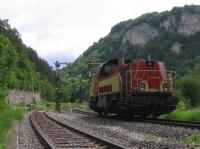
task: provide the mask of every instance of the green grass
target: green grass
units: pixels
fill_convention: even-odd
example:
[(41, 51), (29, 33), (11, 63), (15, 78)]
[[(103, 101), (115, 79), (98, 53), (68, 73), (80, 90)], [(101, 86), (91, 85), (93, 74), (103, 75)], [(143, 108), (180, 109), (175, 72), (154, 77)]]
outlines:
[(168, 114), (161, 116), (161, 118), (170, 119), (182, 120), (195, 121), (200, 121), (200, 109), (191, 109), (193, 110), (182, 111), (176, 110), (172, 112), (169, 114)]
[(87, 102), (78, 103), (80, 102), (75, 102), (73, 103), (63, 103), (61, 104), (61, 108), (66, 109), (76, 109), (86, 111), (92, 111), (89, 107), (89, 103)]
[[(73, 102), (75, 103), (61, 103), (61, 109), (77, 109), (85, 111), (92, 111), (89, 107), (88, 102), (81, 102), (83, 103), (77, 102)], [(39, 103), (38, 103), (35, 105), (33, 107), (34, 110), (38, 110), (51, 109), (55, 109), (55, 102), (41, 102)]]
[(198, 135), (194, 135), (185, 139), (184, 139), (181, 141), (185, 144), (191, 145), (200, 146), (200, 134)]
[(23, 109), (20, 107), (11, 106), (1, 102), (0, 105), (0, 149), (3, 149), (5, 144), (6, 135), (10, 127), (11, 127), (14, 120), (20, 120), (24, 117), (23, 116), (24, 109)]
[(38, 103), (34, 105), (33, 104), (32, 110), (38, 110), (51, 109), (55, 109), (55, 103), (53, 102), (45, 102), (43, 101), (42, 103), (42, 101)]

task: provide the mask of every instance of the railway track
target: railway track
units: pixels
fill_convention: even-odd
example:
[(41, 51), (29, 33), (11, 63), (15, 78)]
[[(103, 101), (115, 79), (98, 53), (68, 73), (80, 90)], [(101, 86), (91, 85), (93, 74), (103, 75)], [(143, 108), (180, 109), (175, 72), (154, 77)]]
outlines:
[(124, 149), (125, 147), (109, 142), (106, 140), (97, 137), (72, 127), (67, 125), (52, 118), (47, 115), (46, 113), (42, 112), (33, 112), (31, 116), (30, 117), (30, 121), (34, 130), (38, 137), (42, 142), (45, 148), (51, 148), (49, 149), (60, 148), (83, 148), (98, 149), (107, 148), (120, 149)]
[[(119, 120), (133, 121), (149, 123), (154, 123), (156, 124), (167, 125), (181, 127), (196, 129), (200, 129), (200, 122), (188, 121), (173, 120), (161, 119), (144, 118), (138, 117), (124, 117), (126, 118), (122, 117), (119, 117), (115, 115), (112, 115), (108, 116), (108, 118), (112, 118), (113, 120), (113, 118)], [(79, 110), (72, 110), (73, 112), (82, 114), (89, 115), (99, 116), (99, 114), (92, 112), (87, 112)]]
[(145, 118), (147, 119), (142, 119), (141, 121), (149, 123), (161, 124), (166, 125), (175, 126), (189, 128), (196, 129), (200, 129), (200, 122), (186, 121), (175, 120), (159, 119), (155, 119)]

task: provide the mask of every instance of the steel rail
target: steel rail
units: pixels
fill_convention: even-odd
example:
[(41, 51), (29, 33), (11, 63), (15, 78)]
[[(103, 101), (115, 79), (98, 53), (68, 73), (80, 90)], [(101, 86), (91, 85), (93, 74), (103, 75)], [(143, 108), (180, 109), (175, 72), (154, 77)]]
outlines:
[(44, 114), (45, 116), (51, 120), (67, 129), (69, 129), (75, 132), (76, 133), (80, 134), (98, 142), (100, 142), (100, 144), (104, 144), (108, 147), (106, 148), (121, 149), (126, 149), (126, 147), (113, 143), (104, 139), (93, 135), (81, 130), (75, 128), (71, 126), (67, 125), (62, 122), (56, 120), (45, 113)]
[[(56, 120), (48, 115), (44, 112), (41, 112), (41, 115), (42, 113), (45, 119), (46, 117), (50, 124), (51, 123), (57, 125), (62, 128), (75, 134), (76, 135), (83, 137), (81, 138), (86, 138), (90, 140), (91, 142), (95, 142), (96, 145), (97, 143), (97, 147), (95, 148), (106, 148), (121, 149), (125, 149), (126, 147), (115, 144), (106, 140), (93, 135), (83, 131), (77, 129), (71, 126), (65, 124), (61, 122)], [(33, 112), (30, 117), (30, 121), (36, 133), (40, 140), (42, 140), (42, 144), (47, 148), (53, 149), (54, 147), (55, 149), (55, 144), (53, 144), (53, 141), (49, 138), (47, 136), (44, 132), (40, 127), (41, 124), (37, 123), (36, 116), (37, 116), (37, 112)], [(58, 134), (57, 136), (61, 137), (63, 136)], [(51, 129), (49, 128), (44, 128), (47, 129)], [(55, 131), (53, 130), (52, 130), (50, 131)], [(90, 148), (89, 146), (88, 148)]]
[[(106, 118), (111, 118), (117, 120), (125, 120), (135, 122), (133, 121), (141, 122), (150, 123), (166, 125), (182, 127), (196, 129), (200, 129), (200, 122), (190, 121), (177, 120), (161, 119), (144, 118), (138, 117), (119, 117), (112, 115), (113, 116), (109, 116)], [(87, 112), (79, 110), (72, 110), (73, 112), (87, 115), (91, 115), (98, 116), (99, 114), (92, 112)]]
[(174, 126), (189, 128), (196, 129), (200, 129), (200, 122), (188, 121), (175, 120), (161, 119), (153, 119), (148, 118), (139, 120), (140, 121), (150, 123), (160, 124)]
[(47, 137), (44, 135), (42, 131), (38, 126), (36, 122), (35, 117), (34, 115), (36, 111), (35, 111), (31, 114), (30, 118), (30, 122), (34, 131), (36, 134), (38, 138), (41, 142), (45, 148), (52, 149), (54, 149), (54, 147), (52, 143), (48, 141)]

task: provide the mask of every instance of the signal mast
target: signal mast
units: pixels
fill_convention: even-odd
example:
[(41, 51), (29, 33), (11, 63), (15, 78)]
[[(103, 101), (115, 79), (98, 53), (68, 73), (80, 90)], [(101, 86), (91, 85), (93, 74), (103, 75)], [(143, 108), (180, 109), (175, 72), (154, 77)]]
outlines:
[(61, 79), (59, 69), (60, 65), (67, 65), (70, 63), (66, 62), (59, 62), (57, 60), (55, 64), (54, 62), (56, 69), (56, 79), (55, 83), (56, 87), (56, 107), (55, 107), (58, 112), (60, 113), (60, 104), (61, 96), (62, 94), (60, 89), (61, 85)]

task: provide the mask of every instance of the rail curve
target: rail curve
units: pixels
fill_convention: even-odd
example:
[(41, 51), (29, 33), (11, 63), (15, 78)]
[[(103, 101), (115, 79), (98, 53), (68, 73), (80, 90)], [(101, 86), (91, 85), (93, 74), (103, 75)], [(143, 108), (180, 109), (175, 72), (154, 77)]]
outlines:
[(51, 148), (49, 149), (60, 148), (81, 148), (100, 149), (105, 148), (122, 149), (126, 148), (126, 147), (118, 145), (101, 138), (99, 138), (88, 133), (77, 129), (67, 125), (54, 119), (46, 114), (45, 112), (38, 112), (36, 111), (31, 114), (30, 119), (31, 124), (35, 132), (41, 141), (45, 148)]

